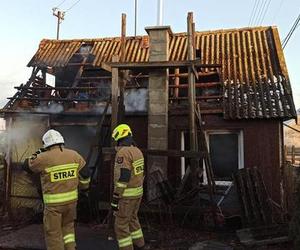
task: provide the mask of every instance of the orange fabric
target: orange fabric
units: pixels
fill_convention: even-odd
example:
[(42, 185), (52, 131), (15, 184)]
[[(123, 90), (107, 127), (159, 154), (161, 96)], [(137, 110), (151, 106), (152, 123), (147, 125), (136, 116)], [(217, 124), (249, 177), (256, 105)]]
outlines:
[[(76, 151), (65, 148), (61, 151), (58, 146), (54, 146), (48, 150), (37, 155), (29, 159), (29, 168), (34, 172), (40, 174), (43, 194), (55, 194), (69, 192), (77, 189), (78, 186), (79, 172), (85, 165), (85, 160)], [(78, 165), (76, 176), (76, 178), (60, 181), (55, 182), (51, 181), (51, 175), (45, 171), (46, 169), (54, 166), (66, 164), (70, 164), (74, 163)], [(64, 203), (60, 203), (59, 205), (67, 204), (71, 202), (66, 202)]]
[(114, 193), (116, 193), (121, 197), (124, 191), (125, 187), (121, 188), (116, 185), (120, 177), (120, 169), (123, 168), (129, 169), (131, 172), (130, 182), (126, 183), (126, 188), (133, 188), (143, 186), (143, 184), (144, 174), (135, 175), (134, 170), (133, 163), (138, 160), (144, 159), (143, 155), (140, 149), (134, 146), (125, 146), (118, 148), (118, 150), (115, 159), (114, 180)]

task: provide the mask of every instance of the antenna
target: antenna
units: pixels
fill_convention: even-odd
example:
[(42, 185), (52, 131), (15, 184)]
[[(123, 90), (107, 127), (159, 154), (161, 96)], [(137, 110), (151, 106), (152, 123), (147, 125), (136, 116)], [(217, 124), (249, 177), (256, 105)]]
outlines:
[(54, 16), (57, 17), (57, 40), (59, 40), (60, 25), (64, 19), (65, 13), (65, 11), (61, 11), (56, 7), (52, 9), (53, 13)]
[(135, 16), (135, 21), (134, 34), (136, 37), (137, 31), (137, 20), (138, 22), (137, 17), (138, 4), (138, 0), (134, 0), (135, 2), (134, 6)]
[(163, 0), (158, 0), (157, 9), (157, 26), (162, 26), (163, 24)]

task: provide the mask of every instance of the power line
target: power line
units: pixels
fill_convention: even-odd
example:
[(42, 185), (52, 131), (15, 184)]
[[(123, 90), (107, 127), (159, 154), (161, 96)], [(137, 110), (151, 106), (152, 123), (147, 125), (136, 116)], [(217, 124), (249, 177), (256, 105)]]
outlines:
[(55, 7), (58, 8), (67, 0), (64, 0)]
[(262, 13), (264, 10), (266, 4), (266, 0), (262, 0), (262, 2), (257, 14), (256, 19), (254, 21), (254, 25), (258, 25), (259, 21), (260, 18)]
[(268, 2), (265, 10), (263, 15), (262, 16), (261, 20), (260, 21), (260, 26), (262, 24), (265, 18), (267, 12), (268, 12), (271, 1), (272, 0), (268, 0)]
[(280, 4), (279, 5), (279, 6), (274, 14), (273, 19), (272, 17), (272, 22), (273, 24), (275, 20), (280, 12), (281, 9), (283, 4), (284, 0), (281, 0)]
[(77, 0), (73, 5), (70, 5), (72, 6), (68, 8), (65, 12), (67, 12), (71, 10), (74, 6), (78, 4), (81, 0)]
[(250, 21), (250, 26), (254, 24), (254, 20), (255, 20), (257, 14), (257, 10), (259, 9), (260, 4), (260, 0), (257, 0), (256, 4), (257, 3), (254, 7), (254, 10), (252, 18)]
[(284, 45), (284, 47), (290, 38), (295, 29), (297, 28), (299, 20), (298, 20), (300, 17), (300, 13), (299, 15), (293, 24), (287, 35), (282, 42), (282, 45)]
[(282, 44), (283, 50), (285, 48), (289, 41), (291, 37), (299, 25), (300, 21), (300, 13), (293, 24), (292, 28), (290, 30), (287, 35), (282, 42)]
[(251, 24), (254, 13), (254, 11), (256, 8), (256, 6), (258, 2), (258, 0), (255, 0), (255, 2), (252, 9), (250, 16), (249, 23), (248, 21), (248, 26), (250, 26), (250, 24)]

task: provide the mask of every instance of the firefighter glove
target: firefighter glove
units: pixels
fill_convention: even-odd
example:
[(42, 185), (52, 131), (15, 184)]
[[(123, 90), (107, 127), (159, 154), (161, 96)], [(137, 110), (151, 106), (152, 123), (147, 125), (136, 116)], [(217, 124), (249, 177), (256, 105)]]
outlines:
[(22, 169), (28, 173), (31, 174), (33, 174), (32, 170), (29, 168), (29, 160), (30, 159), (26, 158), (22, 165)]
[(118, 196), (114, 194), (112, 200), (111, 205), (111, 209), (114, 211), (118, 211), (119, 209), (118, 202), (119, 204), (119, 197)]
[(48, 150), (45, 150), (47, 149), (41, 148), (40, 149), (33, 154), (32, 154), (31, 158), (34, 159), (38, 156), (37, 155)]

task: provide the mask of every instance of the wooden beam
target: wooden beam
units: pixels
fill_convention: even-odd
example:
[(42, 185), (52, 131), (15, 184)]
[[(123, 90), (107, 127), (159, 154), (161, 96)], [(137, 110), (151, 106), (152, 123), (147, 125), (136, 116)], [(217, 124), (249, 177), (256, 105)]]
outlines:
[[(190, 144), (190, 149), (196, 151), (197, 149), (197, 131), (195, 119), (195, 106), (196, 102), (195, 85), (195, 77), (193, 69), (192, 71), (193, 65), (189, 65), (188, 70), (188, 83), (189, 87), (188, 90), (189, 112), (189, 122)], [(194, 60), (194, 54), (193, 27), (193, 13), (189, 11), (187, 19), (187, 25), (188, 47), (188, 60), (190, 61)], [(192, 164), (191, 169), (192, 173), (196, 172), (195, 171), (195, 164)]]
[(38, 90), (42, 90), (46, 91), (53, 90), (70, 90), (68, 91), (77, 90), (97, 90), (101, 89), (101, 86), (97, 87), (54, 87), (50, 86), (44, 87), (29, 87), (17, 86), (13, 88), (20, 90), (18, 89), (23, 89)]
[[(221, 86), (221, 83), (219, 82), (209, 82), (207, 83), (195, 83), (195, 87), (198, 88), (202, 88), (217, 87)], [(174, 84), (176, 85), (169, 85), (169, 88), (181, 89), (182, 88), (188, 88), (189, 86), (188, 84), (184, 83), (179, 85)]]
[(219, 64), (201, 64), (200, 60), (191, 60), (189, 61), (166, 61), (152, 62), (126, 63), (113, 62), (109, 64), (112, 68), (117, 68), (120, 70), (124, 70), (128, 69), (129, 70), (136, 69), (136, 70), (140, 69), (152, 71), (153, 69), (157, 69), (178, 68), (185, 68), (194, 66), (196, 68), (219, 68), (222, 66)]
[[(180, 85), (180, 80), (179, 76), (175, 76), (175, 82), (174, 80), (175, 86), (173, 87), (179, 87)], [(174, 96), (177, 97), (179, 96), (179, 88), (176, 88), (174, 92)], [(179, 68), (176, 68), (174, 73), (176, 74), (174, 75), (179, 75), (180, 73), (180, 72)], [(169, 85), (169, 87), (170, 89), (172, 85)]]
[[(171, 157), (176, 157), (195, 158), (202, 158), (205, 154), (204, 152), (190, 151), (169, 150), (162, 150), (144, 149), (142, 147), (141, 151), (146, 155), (164, 156)], [(103, 147), (103, 154), (115, 154), (116, 152), (114, 147)]]
[(110, 65), (104, 62), (101, 63), (101, 68), (105, 70), (105, 71), (112, 72), (112, 69)]
[(106, 101), (101, 98), (88, 98), (84, 99), (76, 98), (59, 98), (55, 97), (51, 98), (47, 98), (31, 97), (9, 97), (6, 99), (15, 100), (20, 100), (37, 101), (53, 101), (70, 102), (74, 102), (72, 101), (81, 102), (104, 102)]
[[(119, 95), (118, 114), (118, 123), (123, 122), (125, 114), (124, 95), (125, 89), (124, 87), (126, 86), (128, 75), (129, 74), (128, 70), (125, 70), (121, 72), (121, 79), (119, 79)], [(125, 62), (126, 56), (126, 14), (123, 13), (122, 15), (121, 30), (121, 56), (120, 60), (121, 62)]]
[[(111, 128), (112, 132), (113, 130), (117, 125), (118, 119), (118, 105), (119, 87), (119, 69), (117, 68), (112, 68), (112, 104), (111, 123)], [(117, 62), (119, 61), (119, 57), (118, 55), (114, 55), (112, 59), (113, 62)]]
[(121, 52), (120, 61), (123, 62), (125, 61), (126, 55), (126, 14), (122, 13), (121, 28)]

